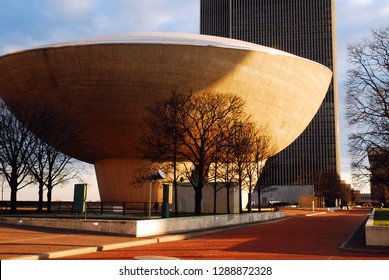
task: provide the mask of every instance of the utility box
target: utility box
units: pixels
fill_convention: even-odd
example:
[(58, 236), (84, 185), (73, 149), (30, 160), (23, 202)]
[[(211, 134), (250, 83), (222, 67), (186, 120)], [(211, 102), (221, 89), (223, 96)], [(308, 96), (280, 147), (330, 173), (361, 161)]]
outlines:
[(87, 184), (75, 184), (74, 187), (74, 191), (73, 208), (73, 212), (76, 214), (84, 213), (86, 210), (86, 206), (87, 188)]

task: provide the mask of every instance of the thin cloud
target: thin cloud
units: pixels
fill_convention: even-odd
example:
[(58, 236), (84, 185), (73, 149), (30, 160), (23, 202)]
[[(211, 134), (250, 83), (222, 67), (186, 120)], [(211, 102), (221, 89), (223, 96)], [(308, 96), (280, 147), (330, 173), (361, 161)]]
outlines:
[(54, 10), (56, 16), (61, 15), (70, 19), (77, 19), (91, 15), (95, 8), (98, 4), (99, 0), (58, 0), (56, 1), (51, 1), (51, 5), (53, 5), (53, 9), (51, 10)]
[[(41, 45), (71, 40), (86, 37), (121, 33), (136, 32), (174, 32), (199, 33), (199, 0), (189, 0), (183, 1), (179, 0), (148, 0), (138, 1), (118, 0), (114, 1), (92, 0), (53, 0), (31, 1), (28, 6), (24, 1), (0, 1), (0, 27), (2, 31), (0, 35), (0, 54), (28, 48)], [(38, 45), (31, 45), (35, 41)]]
[(348, 2), (355, 4), (353, 5), (361, 6), (365, 6), (370, 4), (373, 3), (373, 0), (353, 0)]
[(368, 0), (346, 0), (348, 1), (336, 0), (336, 8), (338, 12), (339, 16), (337, 18), (344, 28), (363, 26), (369, 23), (381, 20), (388, 15), (388, 5), (387, 1), (380, 0), (376, 1)]
[(113, 15), (109, 19), (107, 16), (99, 18), (100, 27), (106, 31), (115, 32), (156, 32), (160, 31), (171, 32), (177, 32), (198, 33), (199, 29), (199, 0), (185, 1), (169, 1), (155, 0), (133, 1), (117, 0), (114, 5), (109, 6), (106, 15)]
[(389, 15), (389, 4), (387, 4), (383, 6), (378, 12), (381, 18), (382, 17), (388, 17)]

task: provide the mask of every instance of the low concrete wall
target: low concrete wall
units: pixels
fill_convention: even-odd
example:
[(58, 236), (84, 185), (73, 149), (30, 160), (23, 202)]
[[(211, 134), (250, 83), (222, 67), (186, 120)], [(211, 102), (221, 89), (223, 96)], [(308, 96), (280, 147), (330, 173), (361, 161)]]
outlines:
[(240, 214), (218, 215), (180, 218), (162, 219), (142, 220), (137, 223), (137, 236), (147, 236), (159, 234), (184, 232), (225, 227), (230, 226), (252, 223), (285, 217), (285, 213), (280, 211), (278, 212), (272, 212), (254, 213)]
[(111, 233), (120, 234), (135, 235), (136, 231), (136, 221), (108, 220), (92, 220), (70, 219), (46, 218), (32, 218), (28, 217), (10, 218), (0, 218), (0, 222), (11, 224), (15, 224), (33, 226), (45, 227), (63, 229), (79, 230)]
[(79, 230), (102, 232), (129, 235), (138, 237), (142, 237), (165, 234), (169, 234), (211, 229), (257, 222), (276, 219), (285, 217), (285, 213), (281, 211), (277, 212), (250, 213), (244, 214), (216, 215), (208, 216), (177, 218), (161, 219), (118, 221), (120, 220), (87, 220), (44, 218), (0, 218), (0, 222), (11, 224), (15, 224), (57, 228)]
[(389, 246), (389, 226), (374, 226), (373, 223), (374, 216), (375, 210), (373, 210), (365, 226), (366, 244), (366, 245), (379, 246)]

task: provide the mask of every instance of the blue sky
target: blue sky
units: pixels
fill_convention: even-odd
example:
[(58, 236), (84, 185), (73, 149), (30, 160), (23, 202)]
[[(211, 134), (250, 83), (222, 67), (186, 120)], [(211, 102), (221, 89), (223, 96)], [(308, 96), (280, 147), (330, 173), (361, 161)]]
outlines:
[[(132, 32), (172, 32), (199, 33), (199, 0), (0, 0), (0, 55), (45, 44), (57, 43), (84, 37)], [(387, 26), (389, 22), (389, 0), (336, 0), (337, 51), (339, 102), (342, 178), (350, 183), (350, 164), (347, 154), (347, 137), (348, 129), (344, 117), (344, 100), (345, 92), (344, 87), (345, 75), (347, 67), (347, 44), (361, 40), (370, 34), (371, 29)], [(91, 191), (88, 196), (91, 200), (98, 199), (97, 185), (95, 181), (93, 171), (86, 175)], [(19, 200), (30, 199), (37, 194), (35, 190), (26, 188), (20, 191), (18, 195)], [(54, 190), (54, 199), (72, 199), (72, 194), (63, 189)], [(4, 198), (6, 198), (9, 191), (4, 187)]]

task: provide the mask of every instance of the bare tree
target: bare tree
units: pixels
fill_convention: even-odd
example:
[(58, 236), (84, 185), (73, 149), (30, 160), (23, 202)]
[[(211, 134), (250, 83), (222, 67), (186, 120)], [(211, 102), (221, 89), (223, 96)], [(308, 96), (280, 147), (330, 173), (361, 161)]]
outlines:
[(371, 199), (381, 202), (385, 204), (389, 201), (389, 176), (388, 172), (389, 160), (389, 154), (388, 152), (389, 148), (385, 149), (381, 149), (377, 148), (369, 148), (367, 152), (368, 153), (369, 167), (370, 175), (371, 195)]
[(221, 144), (216, 146), (215, 154), (213, 162), (210, 167), (210, 175), (211, 179), (210, 182), (213, 181), (212, 183), (213, 191), (213, 213), (217, 215), (217, 195), (218, 191), (222, 189), (220, 186), (220, 166), (223, 155), (221, 148)]
[(362, 200), (361, 197), (361, 195), (360, 190), (351, 189), (351, 201), (355, 204), (360, 204)]
[(231, 148), (233, 158), (232, 165), (235, 176), (238, 184), (240, 204), (239, 203), (240, 212), (243, 212), (242, 197), (242, 192), (245, 188), (248, 190), (249, 198), (249, 211), (251, 211), (251, 195), (263, 169), (267, 158), (274, 154), (275, 148), (272, 143), (269, 131), (264, 127), (257, 127), (248, 117), (246, 120), (240, 121), (234, 124), (232, 128), (229, 130), (230, 134), (228, 144)]
[[(37, 144), (37, 138), (11, 113), (2, 100), (1, 99), (0, 104), (0, 171), (3, 175), (8, 183), (11, 190), (10, 203), (10, 209), (11, 213), (15, 213), (17, 210), (17, 192), (21, 189), (32, 183), (29, 177), (29, 171), (27, 163), (31, 160)], [(20, 110), (20, 114), (28, 115), (32, 113), (23, 107), (16, 107)], [(29, 125), (36, 125), (32, 123)]]
[(224, 143), (222, 160), (219, 165), (220, 167), (219, 176), (221, 179), (224, 185), (224, 189), (226, 190), (226, 205), (227, 213), (229, 214), (231, 213), (230, 194), (235, 190), (237, 186), (236, 177), (234, 171), (235, 170), (234, 163), (234, 159), (232, 147), (225, 143), (229, 143), (228, 142)]
[[(348, 45), (348, 54), (350, 66), (347, 72), (348, 78), (346, 83), (347, 89), (347, 119), (352, 131), (349, 137), (349, 146), (352, 162), (353, 177), (356, 183), (364, 184), (371, 180), (373, 174), (380, 174), (372, 178), (375, 180), (374, 184), (378, 184), (387, 189), (389, 185), (389, 91), (389, 26), (384, 28), (372, 31), (371, 37), (363, 41)], [(369, 164), (368, 157), (368, 151), (373, 151), (381, 156), (375, 157), (374, 164)]]
[(190, 99), (191, 102), (187, 116), (186, 123), (183, 123), (183, 134), (181, 134), (184, 151), (188, 149), (188, 152), (183, 154), (187, 160), (193, 163), (194, 167), (194, 175), (191, 183), (195, 191), (195, 214), (200, 216), (201, 212), (202, 191), (205, 184), (208, 180), (209, 168), (214, 159), (217, 152), (217, 147), (222, 143), (226, 142), (228, 135), (227, 131), (232, 127), (236, 120), (243, 117), (243, 111), (244, 103), (242, 99), (232, 94), (227, 94), (206, 92), (201, 94), (195, 95)]
[(46, 108), (35, 108), (36, 112), (31, 122), (38, 123), (41, 125), (34, 128), (34, 132), (40, 135), (46, 142), (39, 139), (34, 151), (33, 155), (27, 163), (30, 173), (38, 184), (39, 189), (38, 194), (39, 198), (38, 211), (42, 210), (44, 188), (47, 188), (47, 211), (51, 213), (52, 192), (54, 187), (72, 179), (76, 178), (83, 169), (81, 164), (76, 164), (73, 158), (59, 151), (62, 147), (74, 151), (76, 146), (78, 147), (83, 146), (78, 142), (82, 141), (79, 136), (81, 131), (80, 127), (76, 121)]
[[(1, 171), (7, 179), (11, 189), (11, 211), (16, 212), (16, 192), (27, 185), (33, 183), (38, 183), (38, 210), (42, 210), (44, 188), (47, 188), (47, 210), (51, 212), (51, 203), (52, 191), (54, 187), (67, 181), (74, 178), (81, 169), (72, 163), (72, 158), (62, 153), (57, 150), (65, 147), (69, 150), (80, 140), (79, 135), (80, 129), (76, 129), (77, 122), (61, 115), (50, 108), (35, 106), (29, 106), (23, 102), (12, 102), (13, 114), (2, 101), (1, 106), (2, 110), (1, 119)], [(39, 135), (45, 142), (35, 135)]]
[(343, 181), (341, 181), (340, 184), (340, 198), (342, 202), (342, 206), (343, 205), (347, 206), (352, 200), (352, 194), (351, 185), (346, 183)]
[(236, 175), (237, 182), (239, 195), (239, 209), (240, 213), (243, 212), (242, 201), (242, 195), (243, 183), (246, 177), (246, 173), (245, 172), (249, 167), (252, 162), (250, 156), (254, 142), (254, 131), (255, 127), (253, 123), (246, 119), (247, 120), (237, 120), (232, 126), (229, 130), (229, 136), (227, 141), (227, 145), (231, 148), (232, 154), (232, 163), (233, 170)]
[(71, 157), (63, 153), (43, 142), (41, 142), (36, 151), (37, 159), (32, 161), (36, 163), (29, 165), (29, 171), (35, 179), (38, 184), (39, 188), (38, 192), (39, 196), (38, 211), (42, 210), (44, 188), (47, 188), (47, 212), (51, 212), (52, 196), (52, 192), (54, 187), (62, 184), (72, 179), (77, 178), (78, 174), (83, 170)]
[(261, 210), (260, 191), (260, 176), (265, 166), (267, 159), (273, 155), (276, 151), (276, 147), (273, 142), (269, 130), (265, 126), (261, 126), (254, 130), (252, 150), (251, 148), (250, 153), (250, 160), (251, 164), (247, 168), (247, 174), (249, 190), (249, 212), (253, 211), (251, 208), (252, 194), (255, 187), (258, 193), (258, 212), (262, 211)]
[[(194, 211), (196, 215), (201, 215), (202, 190), (208, 180), (209, 168), (215, 157), (217, 149), (217, 145), (226, 141), (227, 134), (226, 132), (232, 125), (234, 120), (241, 118), (244, 104), (243, 100), (236, 96), (230, 94), (226, 94), (209, 92), (205, 92), (194, 95), (180, 95), (174, 111), (173, 117), (169, 117), (171, 110), (160, 110), (156, 107), (162, 108), (167, 104), (171, 104), (174, 96), (162, 103), (150, 109), (151, 117), (154, 121), (146, 134), (146, 138), (150, 137), (152, 140), (145, 141), (147, 149), (147, 156), (162, 161), (168, 160), (172, 161), (175, 157), (172, 153), (175, 141), (176, 145), (176, 157), (179, 161), (191, 163), (191, 173), (190, 180), (195, 192), (195, 207)], [(157, 113), (161, 113), (162, 116), (152, 117)], [(164, 126), (169, 129), (160, 129), (159, 126)], [(175, 140), (168, 140), (165, 138), (178, 138)]]
[(173, 187), (175, 203), (175, 214), (178, 215), (178, 207), (177, 180), (178, 178), (177, 167), (182, 157), (179, 153), (179, 149), (182, 145), (180, 134), (182, 134), (182, 125), (185, 121), (187, 110), (188, 112), (189, 101), (191, 97), (191, 93), (186, 94), (180, 93), (174, 88), (171, 92), (171, 96), (166, 100), (159, 102), (148, 108), (149, 112), (145, 120), (146, 124), (147, 124), (142, 141), (143, 153), (143, 157), (155, 163), (167, 162), (171, 162), (171, 167), (173, 171)]
[(335, 172), (322, 172), (317, 174), (317, 178), (315, 186), (315, 194), (316, 196), (324, 198), (325, 204), (328, 208), (329, 207), (335, 206), (336, 199), (340, 199), (342, 196), (342, 191), (341, 186), (342, 186), (339, 174)]

